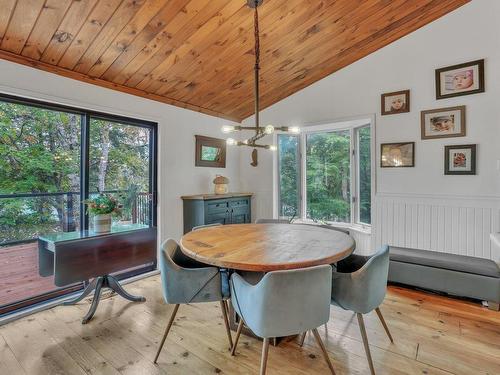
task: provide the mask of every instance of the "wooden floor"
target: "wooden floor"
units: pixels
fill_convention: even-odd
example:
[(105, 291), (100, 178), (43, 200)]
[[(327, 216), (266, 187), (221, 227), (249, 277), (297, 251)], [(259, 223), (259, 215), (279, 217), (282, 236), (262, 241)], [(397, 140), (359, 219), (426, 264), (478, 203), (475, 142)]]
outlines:
[(54, 277), (40, 277), (38, 271), (38, 244), (36, 242), (4, 247), (0, 247), (0, 306), (15, 302), (49, 292), (58, 289), (54, 284)]
[[(242, 336), (237, 357), (229, 356), (226, 337), (218, 304), (182, 305), (157, 367), (153, 363), (154, 355), (172, 307), (163, 303), (158, 275), (125, 286), (130, 292), (145, 295), (148, 302), (134, 304), (116, 296), (103, 300), (93, 321), (84, 327), (79, 321), (88, 308), (88, 300), (71, 307), (61, 306), (32, 315), (0, 327), (0, 374), (171, 374), (257, 374), (260, 360), (261, 342)], [(487, 310), (479, 305), (395, 287), (390, 288), (382, 309), (395, 340), (394, 345), (390, 343), (374, 313), (366, 314), (365, 319), (373, 357), (378, 375), (391, 374), (500, 374), (500, 313)], [(368, 368), (356, 318), (352, 313), (333, 308), (328, 326), (319, 328), (338, 374), (368, 374)], [(270, 348), (268, 374), (329, 374), (312, 335), (308, 336), (302, 349), (293, 340)]]

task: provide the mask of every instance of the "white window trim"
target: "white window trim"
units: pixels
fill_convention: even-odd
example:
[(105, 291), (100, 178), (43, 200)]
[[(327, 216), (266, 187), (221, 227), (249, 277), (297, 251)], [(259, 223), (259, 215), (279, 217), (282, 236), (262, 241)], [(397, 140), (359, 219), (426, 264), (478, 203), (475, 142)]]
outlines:
[[(300, 197), (299, 202), (299, 210), (297, 219), (301, 222), (314, 222), (307, 218), (306, 210), (307, 194), (305, 190), (306, 182), (306, 161), (304, 156), (306, 153), (306, 139), (307, 135), (329, 131), (335, 131), (350, 130), (351, 142), (350, 160), (351, 166), (350, 170), (351, 206), (351, 223), (340, 222), (331, 224), (348, 228), (363, 233), (369, 233), (374, 225), (375, 216), (374, 213), (374, 202), (376, 191), (376, 159), (377, 155), (376, 148), (375, 115), (367, 115), (317, 123), (301, 125), (301, 132), (299, 136), (299, 151), (300, 164), (299, 177), (300, 181), (299, 192)], [(371, 202), (372, 206), (371, 215), (371, 224), (359, 223), (359, 181), (357, 174), (359, 159), (353, 155), (353, 148), (357, 153), (358, 145), (357, 131), (365, 126), (369, 126), (371, 130)], [(277, 151), (274, 155), (273, 170), (273, 217), (277, 218), (279, 214), (280, 197), (279, 184), (279, 156)], [(278, 133), (274, 135), (274, 143), (277, 144)], [(354, 204), (351, 200), (354, 195), (356, 198)]]

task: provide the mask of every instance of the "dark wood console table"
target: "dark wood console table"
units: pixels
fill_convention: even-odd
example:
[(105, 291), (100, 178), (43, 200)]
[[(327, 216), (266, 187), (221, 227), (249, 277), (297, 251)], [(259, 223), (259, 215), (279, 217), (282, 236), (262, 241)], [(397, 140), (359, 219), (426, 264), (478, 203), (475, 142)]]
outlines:
[(89, 311), (82, 320), (82, 324), (86, 324), (93, 316), (97, 308), (103, 288), (109, 288), (126, 299), (136, 302), (146, 301), (144, 297), (132, 296), (123, 289), (116, 278), (110, 274), (155, 261), (157, 256), (156, 235), (156, 228), (149, 227), (141, 224), (130, 224), (126, 225), (114, 225), (110, 233), (98, 234), (92, 231), (80, 231), (49, 234), (40, 236), (38, 241), (39, 247), (39, 272), (41, 276), (49, 276), (54, 275), (55, 285), (61, 287), (80, 282), (87, 282), (92, 279), (79, 297), (64, 304), (76, 304), (95, 290), (93, 300)]

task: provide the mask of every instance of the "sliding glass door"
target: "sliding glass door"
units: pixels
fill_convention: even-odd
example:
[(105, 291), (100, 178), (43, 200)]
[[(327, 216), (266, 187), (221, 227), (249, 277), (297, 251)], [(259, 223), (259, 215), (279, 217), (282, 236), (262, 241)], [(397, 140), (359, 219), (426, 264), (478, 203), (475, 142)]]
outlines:
[[(0, 96), (0, 315), (66, 293), (80, 289), (83, 285), (73, 285), (66, 288), (55, 288), (52, 277), (40, 277), (38, 273), (38, 260), (37, 237), (41, 234), (84, 230), (92, 227), (92, 223), (81, 201), (101, 192), (115, 196), (123, 206), (123, 215), (114, 219), (116, 224), (138, 223), (149, 226), (156, 225), (155, 203), (156, 179), (156, 125), (148, 122), (108, 115), (5, 96)], [(132, 271), (138, 273), (154, 268), (156, 264), (149, 264)]]

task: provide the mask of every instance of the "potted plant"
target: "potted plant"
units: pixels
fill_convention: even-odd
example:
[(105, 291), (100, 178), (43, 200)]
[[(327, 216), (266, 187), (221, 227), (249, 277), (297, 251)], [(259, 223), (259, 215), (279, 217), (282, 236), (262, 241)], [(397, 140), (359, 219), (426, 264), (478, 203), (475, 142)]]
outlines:
[(100, 195), (92, 199), (89, 199), (84, 202), (87, 205), (88, 211), (90, 214), (94, 215), (94, 232), (99, 233), (106, 233), (111, 231), (111, 215), (119, 215), (121, 211), (121, 207), (116, 199), (106, 194), (98, 194)]

